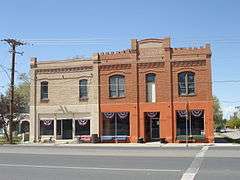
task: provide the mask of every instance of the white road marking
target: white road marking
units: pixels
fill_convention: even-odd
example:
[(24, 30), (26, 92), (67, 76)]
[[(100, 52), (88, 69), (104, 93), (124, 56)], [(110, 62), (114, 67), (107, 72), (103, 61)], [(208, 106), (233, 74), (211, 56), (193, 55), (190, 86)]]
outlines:
[(186, 170), (181, 179), (182, 180), (194, 180), (194, 178), (198, 172), (202, 163), (204, 157), (207, 150), (208, 150), (209, 146), (205, 146), (197, 153), (195, 158), (188, 169)]
[(36, 165), (18, 164), (0, 164), (1, 167), (20, 167), (37, 168), (41, 168), (58, 169), (70, 169), (87, 170), (97, 170), (114, 171), (137, 171), (144, 172), (142, 171), (149, 172), (179, 172), (182, 170), (170, 169), (143, 169), (121, 168), (113, 168), (95, 167), (82, 167), (64, 166), (60, 166), (42, 165)]

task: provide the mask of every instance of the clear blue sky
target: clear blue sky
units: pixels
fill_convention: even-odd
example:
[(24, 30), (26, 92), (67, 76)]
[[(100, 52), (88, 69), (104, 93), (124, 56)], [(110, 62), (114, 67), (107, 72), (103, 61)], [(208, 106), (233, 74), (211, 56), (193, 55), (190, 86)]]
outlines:
[[(95, 52), (119, 50), (129, 48), (130, 38), (160, 38), (166, 36), (172, 36), (172, 47), (200, 46), (207, 42), (211, 42), (213, 55), (212, 59), (213, 81), (224, 80), (240, 80), (240, 25), (239, 21), (240, 17), (240, 1), (236, 0), (162, 0), (72, 0), (43, 0), (39, 1), (27, 0), (9, 0), (0, 2), (0, 39), (9, 37), (27, 40), (38, 39), (78, 39), (76, 45), (63, 43), (54, 45), (46, 44), (36, 44), (32, 46), (29, 45), (18, 49), (25, 52), (24, 55), (17, 57), (17, 72), (28, 72), (29, 68), (29, 59), (33, 56), (37, 57), (41, 60), (50, 59), (63, 59), (80, 55), (89, 56)], [(213, 93), (219, 97), (226, 116), (234, 106), (240, 105), (240, 82), (232, 83), (224, 83), (214, 82), (213, 89)], [(0, 64), (10, 68), (10, 58), (7, 45), (0, 44)], [(8, 83), (7, 76), (0, 67), (0, 86), (6, 87)], [(0, 87), (0, 92), (6, 88)], [(80, 44), (79, 40), (85, 40)]]

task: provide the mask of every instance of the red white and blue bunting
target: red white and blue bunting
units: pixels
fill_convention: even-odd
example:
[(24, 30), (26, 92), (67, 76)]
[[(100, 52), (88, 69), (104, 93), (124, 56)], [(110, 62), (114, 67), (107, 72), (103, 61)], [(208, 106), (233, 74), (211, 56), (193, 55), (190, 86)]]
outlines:
[(81, 126), (85, 126), (89, 120), (90, 119), (80, 119), (78, 120), (77, 120), (79, 125)]
[(128, 117), (129, 112), (119, 112), (117, 113), (120, 119), (126, 119), (124, 118)]
[(50, 126), (52, 124), (53, 120), (43, 120), (44, 125), (46, 126)]
[(193, 116), (195, 117), (199, 117), (203, 114), (203, 110), (193, 110), (191, 111)]
[(187, 111), (185, 110), (178, 110), (178, 113), (180, 117), (186, 117), (187, 115)]
[(148, 117), (153, 118), (157, 116), (157, 112), (147, 112)]
[[(195, 109), (197, 110), (193, 110), (189, 111), (191, 112), (191, 116), (192, 115), (195, 117), (199, 117), (203, 114), (203, 110), (199, 109)], [(186, 117), (187, 115), (187, 111), (185, 110), (179, 110), (177, 111), (180, 117)]]
[(117, 113), (111, 112), (105, 112), (103, 113), (106, 118), (109, 119), (113, 118), (114, 116), (115, 115), (119, 115), (117, 116), (121, 119), (124, 119), (128, 117), (129, 116), (129, 112), (115, 112)]
[(112, 112), (104, 112), (104, 116), (108, 119), (114, 118), (112, 117), (116, 114)]

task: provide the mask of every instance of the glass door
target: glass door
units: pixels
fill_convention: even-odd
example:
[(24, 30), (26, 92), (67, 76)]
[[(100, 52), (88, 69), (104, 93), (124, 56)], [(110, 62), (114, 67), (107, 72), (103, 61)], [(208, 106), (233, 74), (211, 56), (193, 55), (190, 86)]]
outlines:
[(150, 118), (150, 125), (151, 131), (150, 129), (151, 133), (151, 140), (159, 140), (160, 136), (160, 132), (159, 129), (160, 131), (159, 124), (159, 118)]
[(74, 138), (72, 136), (72, 119), (68, 119), (66, 120), (62, 120), (62, 139), (70, 139)]

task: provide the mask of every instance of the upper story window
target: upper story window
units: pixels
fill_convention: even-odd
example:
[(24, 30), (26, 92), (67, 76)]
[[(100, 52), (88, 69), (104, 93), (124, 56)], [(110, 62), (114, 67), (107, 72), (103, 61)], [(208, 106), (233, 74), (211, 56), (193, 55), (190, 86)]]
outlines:
[(146, 101), (149, 102), (156, 102), (156, 75), (152, 73), (148, 74), (146, 76)]
[(43, 81), (42, 83), (41, 81), (41, 100), (48, 100), (48, 82), (47, 81)]
[(114, 98), (123, 97), (125, 96), (125, 77), (122, 75), (114, 75), (109, 78), (109, 96)]
[(179, 90), (179, 95), (195, 95), (195, 73), (191, 72), (182, 72), (178, 74), (178, 78)]
[(87, 100), (88, 98), (88, 80), (87, 79), (83, 79), (79, 81), (79, 96), (80, 100)]

